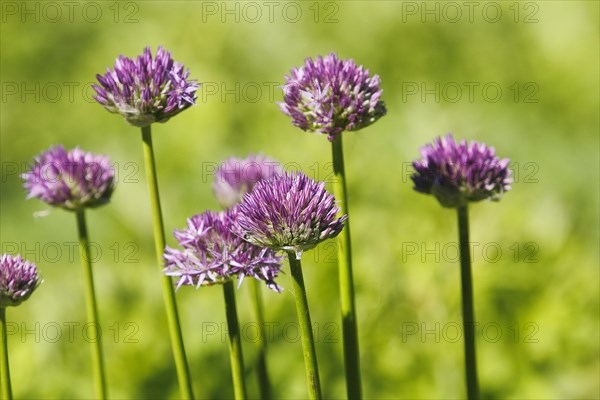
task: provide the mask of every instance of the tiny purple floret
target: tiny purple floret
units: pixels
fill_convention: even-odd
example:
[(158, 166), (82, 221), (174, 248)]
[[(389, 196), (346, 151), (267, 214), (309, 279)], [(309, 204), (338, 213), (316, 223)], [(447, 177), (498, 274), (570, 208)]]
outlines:
[(95, 100), (111, 112), (121, 114), (129, 124), (139, 127), (144, 127), (156, 122), (164, 123), (182, 111), (195, 104), (196, 92), (200, 85), (194, 80), (189, 80), (189, 70), (185, 70), (183, 65), (173, 61), (170, 53), (160, 46), (154, 58), (149, 47), (145, 48), (143, 54), (134, 59), (121, 55), (117, 58), (113, 70), (107, 68), (105, 75), (96, 74), (99, 85), (92, 85), (96, 93)]
[(347, 216), (337, 217), (339, 210), (333, 195), (326, 191), (324, 182), (317, 182), (309, 178), (300, 172), (279, 175), (272, 180), (258, 182), (252, 192), (246, 194), (239, 206), (238, 226), (241, 228), (240, 233), (245, 239), (258, 246), (268, 247), (277, 251), (283, 250), (296, 253), (296, 258), (300, 258), (303, 251), (313, 248), (319, 243), (327, 239), (335, 237), (342, 231)]
[(498, 201), (506, 191), (511, 189), (512, 178), (509, 166), (510, 160), (506, 158), (502, 159), (496, 158), (494, 148), (474, 141), (468, 143), (464, 139), (458, 144), (450, 133), (444, 138), (437, 137), (433, 144), (428, 144), (421, 149), (422, 159), (412, 162), (415, 172), (411, 177), (414, 183), (414, 189), (419, 192), (434, 195), (443, 207), (454, 208), (465, 205), (469, 202), (475, 202), (487, 199)]
[(38, 198), (52, 206), (59, 207), (72, 211), (101, 206), (109, 202), (114, 188), (114, 170), (108, 157), (86, 152), (77, 147), (67, 152), (61, 144), (36, 156), (30, 170), (22, 175), (24, 186), (28, 192), (27, 198)]
[(29, 261), (25, 260), (19, 255), (14, 256), (9, 254), (3, 254), (0, 260), (0, 307), (4, 308), (8, 306), (17, 306), (30, 297), (41, 281), (35, 264)]
[(291, 117), (293, 124), (305, 131), (327, 134), (330, 141), (343, 131), (355, 131), (370, 125), (386, 114), (386, 108), (381, 98), (383, 91), (380, 87), (380, 79), (378, 75), (370, 76), (369, 70), (355, 64), (353, 60), (340, 60), (334, 52), (324, 57), (319, 56), (316, 60), (307, 57), (304, 66), (292, 69), (283, 87), (284, 93), (284, 102), (278, 104), (282, 112)]
[(274, 281), (281, 268), (282, 257), (276, 255), (273, 250), (256, 246), (244, 240), (236, 233), (238, 213), (236, 207), (220, 212), (207, 211), (201, 214), (195, 215), (187, 220), (187, 227), (180, 230), (175, 230), (174, 234), (182, 249), (175, 249), (167, 246), (163, 256), (165, 264), (165, 275), (178, 277), (177, 286), (188, 285), (199, 287), (217, 284), (236, 278), (240, 285), (245, 276), (249, 276), (265, 282), (268, 287), (277, 292), (283, 289)]
[(232, 157), (224, 161), (217, 170), (213, 184), (213, 191), (216, 198), (220, 205), (226, 208), (230, 208), (241, 201), (245, 193), (252, 191), (257, 182), (264, 180), (270, 180), (275, 176), (284, 173), (279, 162), (272, 159), (261, 154), (255, 155), (252, 154), (243, 159)]

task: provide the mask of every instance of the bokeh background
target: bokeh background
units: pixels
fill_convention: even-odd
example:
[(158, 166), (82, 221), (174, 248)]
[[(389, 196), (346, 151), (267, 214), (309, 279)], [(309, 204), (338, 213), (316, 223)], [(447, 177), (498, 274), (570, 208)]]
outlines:
[[(91, 239), (95, 244), (95, 272), (111, 398), (175, 398), (179, 396), (154, 253), (139, 131), (93, 102), (90, 84), (120, 54), (135, 56), (146, 46), (164, 45), (202, 83), (197, 106), (153, 128), (168, 244), (175, 245), (170, 230), (183, 227), (188, 216), (218, 207), (210, 190), (215, 166), (225, 158), (260, 151), (323, 181), (331, 178), (330, 146), (325, 137), (301, 132), (278, 110), (284, 74), (307, 58), (334, 51), (363, 65), (381, 76), (388, 116), (361, 132), (344, 134), (351, 214), (364, 393), (366, 398), (455, 398), (464, 397), (459, 274), (456, 252), (456, 214), (411, 189), (410, 164), (422, 145), (447, 132), (493, 145), (500, 156), (511, 158), (516, 180), (513, 188), (500, 203), (480, 203), (471, 207), (478, 359), (482, 396), (489, 399), (528, 398), (599, 398), (599, 5), (593, 1), (469, 2), (348, 1), (344, 2), (201, 2), (197, 1), (59, 2), (1, 2), (1, 234), (2, 252), (18, 252), (37, 263), (45, 282), (28, 302), (8, 312), (10, 357), (15, 398), (89, 398), (93, 396), (81, 269), (76, 249), (75, 215), (56, 209), (43, 218), (33, 216), (47, 207), (38, 200), (26, 201), (19, 176), (33, 156), (55, 144), (108, 154), (114, 162), (119, 182), (111, 204), (88, 214)], [(219, 288), (182, 289), (177, 293), (186, 347), (198, 398), (232, 398), (222, 296)], [(345, 398), (338, 296), (335, 243), (329, 242), (304, 255), (304, 269), (315, 326), (324, 395), (329, 398)], [(265, 291), (269, 337), (269, 368), (278, 398), (304, 398), (307, 392), (292, 292), (288, 289), (279, 295)], [(237, 291), (250, 395), (258, 397), (253, 365), (256, 333), (247, 284)], [(290, 289), (289, 274), (280, 283)]]

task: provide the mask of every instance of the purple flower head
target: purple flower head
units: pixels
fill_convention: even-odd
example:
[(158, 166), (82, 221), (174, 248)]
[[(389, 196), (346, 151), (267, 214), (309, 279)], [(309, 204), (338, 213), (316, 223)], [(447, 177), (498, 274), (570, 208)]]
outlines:
[(29, 298), (40, 282), (41, 282), (35, 264), (25, 260), (19, 255), (13, 256), (9, 254), (3, 254), (0, 260), (0, 307), (4, 308), (8, 306), (17, 306)]
[(330, 141), (343, 131), (353, 131), (361, 129), (371, 124), (387, 113), (384, 102), (380, 100), (383, 91), (380, 87), (380, 79), (378, 75), (370, 76), (370, 72), (361, 66), (357, 66), (352, 59), (346, 60), (340, 60), (334, 52), (323, 58), (319, 56), (315, 61), (310, 58), (306, 58), (304, 66), (292, 69), (289, 76), (285, 76), (286, 82), (284, 88), (284, 102), (279, 104), (281, 110), (292, 119), (293, 124), (305, 131), (327, 134)]
[(183, 250), (167, 247), (163, 256), (166, 266), (165, 275), (178, 277), (177, 287), (184, 285), (192, 285), (198, 288), (203, 285), (211, 285), (221, 283), (237, 277), (240, 284), (245, 276), (251, 276), (266, 283), (268, 287), (277, 292), (282, 290), (274, 281), (280, 270), (282, 258), (276, 255), (274, 251), (256, 246), (243, 240), (236, 232), (237, 209), (233, 208), (219, 213), (208, 211), (188, 219), (186, 228), (173, 232)]
[(325, 190), (325, 182), (318, 183), (299, 172), (293, 173), (287, 173), (268, 181), (262, 181), (257, 184), (252, 192), (246, 194), (239, 206), (238, 224), (240, 228), (240, 234), (251, 243), (276, 250), (294, 251), (299, 259), (303, 251), (313, 248), (320, 242), (338, 235), (343, 228), (347, 215), (336, 218), (339, 209), (336, 204), (334, 196)]
[(510, 160), (506, 158), (502, 160), (495, 156), (495, 149), (474, 141), (467, 143), (466, 139), (457, 144), (452, 136), (448, 134), (445, 138), (436, 138), (433, 144), (428, 144), (421, 149), (423, 159), (414, 161), (413, 165), (415, 172), (411, 177), (414, 183), (414, 189), (419, 192), (434, 195), (443, 207), (453, 208), (465, 205), (469, 202), (474, 202), (486, 199), (497, 201), (502, 197), (503, 193), (511, 189), (512, 178), (510, 169), (508, 167)]
[(213, 191), (219, 203), (225, 208), (229, 208), (240, 202), (243, 196), (246, 192), (250, 192), (258, 181), (267, 180), (272, 179), (275, 175), (279, 175), (283, 173), (280, 163), (261, 154), (256, 155), (250, 155), (244, 159), (240, 159), (232, 157), (224, 161), (216, 172), (215, 179), (213, 183)]
[(115, 62), (114, 71), (108, 68), (104, 76), (97, 74), (97, 79), (100, 85), (92, 85), (97, 94), (94, 98), (110, 112), (121, 114), (129, 124), (139, 127), (144, 127), (156, 122), (164, 122), (195, 103), (197, 97), (196, 92), (200, 85), (194, 80), (188, 80), (189, 70), (185, 70), (183, 65), (173, 61), (170, 53), (160, 46), (154, 59), (149, 47), (145, 48), (143, 54), (134, 59), (120, 55)]
[(86, 152), (77, 147), (67, 152), (63, 146), (59, 145), (48, 150), (35, 157), (34, 162), (29, 171), (23, 174), (24, 185), (28, 192), (27, 199), (37, 197), (50, 205), (73, 211), (88, 207), (97, 207), (108, 203), (114, 189), (114, 171), (108, 157)]

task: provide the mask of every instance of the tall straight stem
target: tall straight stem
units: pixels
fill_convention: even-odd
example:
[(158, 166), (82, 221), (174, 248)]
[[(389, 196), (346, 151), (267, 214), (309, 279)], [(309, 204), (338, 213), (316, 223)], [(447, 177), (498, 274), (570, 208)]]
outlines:
[(223, 284), (224, 299), (225, 303), (227, 324), (228, 328), (230, 360), (234, 391), (235, 400), (246, 399), (246, 392), (244, 380), (244, 371), (243, 354), (238, 320), (236, 306), (236, 302), (233, 281), (228, 281)]
[(267, 339), (265, 331), (264, 318), (264, 312), (260, 282), (255, 279), (251, 279), (251, 283), (253, 299), (252, 300), (256, 321), (259, 327), (260, 335), (258, 339), (257, 346), (258, 355), (257, 356), (257, 374), (260, 394), (260, 398), (264, 400), (268, 400), (272, 398), (270, 381), (268, 372), (266, 359), (267, 347)]
[(308, 303), (301, 265), (301, 261), (297, 259), (295, 253), (288, 251), (288, 256), (293, 282), (298, 319), (301, 330), (303, 352), (308, 385), (309, 399), (322, 399), (316, 352), (309, 309)]
[(156, 256), (161, 277), (164, 302), (166, 308), (167, 320), (171, 342), (177, 373), (181, 395), (185, 399), (193, 399), (193, 393), (189, 370), (182, 337), (173, 284), (171, 278), (162, 273), (163, 267), (161, 261), (165, 246), (165, 242), (164, 229), (159, 194), (151, 132), (151, 126), (142, 127), (142, 135), (146, 174), (152, 215)]
[(96, 390), (96, 397), (99, 399), (107, 399), (107, 393), (101, 333), (96, 300), (91, 258), (89, 250), (89, 239), (84, 209), (80, 209), (76, 213), (80, 251), (83, 269), (86, 292), (86, 305), (88, 322), (91, 326), (94, 332), (95, 340), (91, 340), (92, 348), (92, 355), (93, 371)]
[(0, 372), (1, 376), (2, 394), (2, 398), (6, 400), (12, 400), (12, 391), (11, 386), (9, 365), (8, 354), (7, 337), (6, 326), (6, 311), (5, 307), (0, 307), (0, 324), (2, 345), (0, 346), (1, 370)]
[(468, 399), (475, 400), (479, 399), (479, 394), (476, 363), (475, 340), (475, 322), (473, 306), (473, 297), (471, 267), (471, 261), (469, 245), (469, 228), (468, 205), (458, 207), (459, 242), (460, 246), (461, 272), (462, 300), (463, 328), (465, 335), (464, 349), (465, 353), (465, 365), (467, 392)]
[[(347, 393), (348, 399), (362, 399), (362, 391), (359, 346), (352, 267), (350, 217), (348, 218), (342, 231), (338, 237), (338, 261), (343, 337), (343, 347)], [(332, 155), (335, 178), (334, 183), (334, 194), (339, 203), (341, 215), (349, 215), (342, 140), (343, 135), (337, 134), (332, 144)]]

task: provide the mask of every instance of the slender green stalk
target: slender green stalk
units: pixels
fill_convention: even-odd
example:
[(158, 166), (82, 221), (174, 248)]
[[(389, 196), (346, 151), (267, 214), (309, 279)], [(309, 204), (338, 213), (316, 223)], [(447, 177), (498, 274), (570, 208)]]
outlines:
[(309, 309), (308, 303), (301, 265), (301, 261), (297, 259), (295, 253), (288, 251), (288, 256), (293, 283), (298, 318), (301, 330), (302, 345), (308, 384), (309, 399), (322, 399), (316, 352)]
[(6, 311), (5, 307), (0, 307), (0, 324), (2, 345), (0, 347), (1, 354), (0, 355), (1, 378), (2, 392), (2, 398), (6, 400), (12, 400), (12, 391), (11, 386), (9, 365), (8, 354), (7, 337), (6, 326)]
[(223, 288), (226, 312), (226, 316), (228, 329), (230, 358), (234, 392), (235, 400), (246, 399), (246, 390), (244, 380), (244, 369), (242, 345), (236, 307), (236, 302), (233, 281), (229, 280), (223, 284)]
[(96, 300), (91, 257), (89, 250), (89, 240), (84, 209), (80, 209), (76, 213), (81, 259), (84, 272), (84, 276), (86, 291), (86, 306), (88, 323), (90, 324), (94, 332), (93, 336), (96, 340), (91, 340), (92, 348), (92, 355), (93, 371), (96, 390), (96, 397), (99, 399), (107, 399), (107, 393), (106, 382), (100, 325)]
[(268, 372), (266, 359), (267, 347), (267, 339), (264, 327), (264, 317), (262, 295), (260, 282), (255, 279), (251, 279), (251, 284), (253, 297), (252, 302), (254, 310), (256, 321), (259, 327), (260, 335), (257, 342), (257, 349), (258, 353), (257, 358), (257, 372), (260, 395), (261, 400), (268, 400), (272, 398), (270, 381)]
[(151, 128), (148, 126), (142, 128), (142, 136), (145, 162), (146, 174), (150, 198), (151, 210), (152, 214), (156, 255), (162, 281), (162, 287), (172, 348), (177, 372), (181, 395), (185, 399), (193, 399), (193, 393), (188, 364), (186, 357), (177, 308), (174, 288), (171, 278), (162, 273), (163, 267), (161, 261), (165, 246), (165, 241), (163, 221), (161, 209), (153, 148), (152, 143)]
[[(346, 386), (348, 399), (362, 399), (362, 390), (360, 366), (360, 358), (355, 301), (352, 266), (350, 223), (350, 217), (345, 223), (345, 227), (338, 237), (338, 261), (343, 339), (343, 347), (346, 381)], [(349, 215), (344, 163), (342, 140), (343, 135), (338, 134), (332, 144), (332, 155), (335, 178), (334, 185), (334, 196), (340, 202), (340, 214)]]
[(475, 344), (475, 323), (473, 305), (473, 298), (471, 268), (471, 261), (469, 245), (469, 230), (468, 205), (458, 207), (459, 240), (460, 246), (461, 272), (462, 296), (463, 330), (465, 334), (464, 351), (465, 349), (465, 361), (467, 392), (468, 399), (475, 400), (479, 399), (479, 394), (477, 374)]

